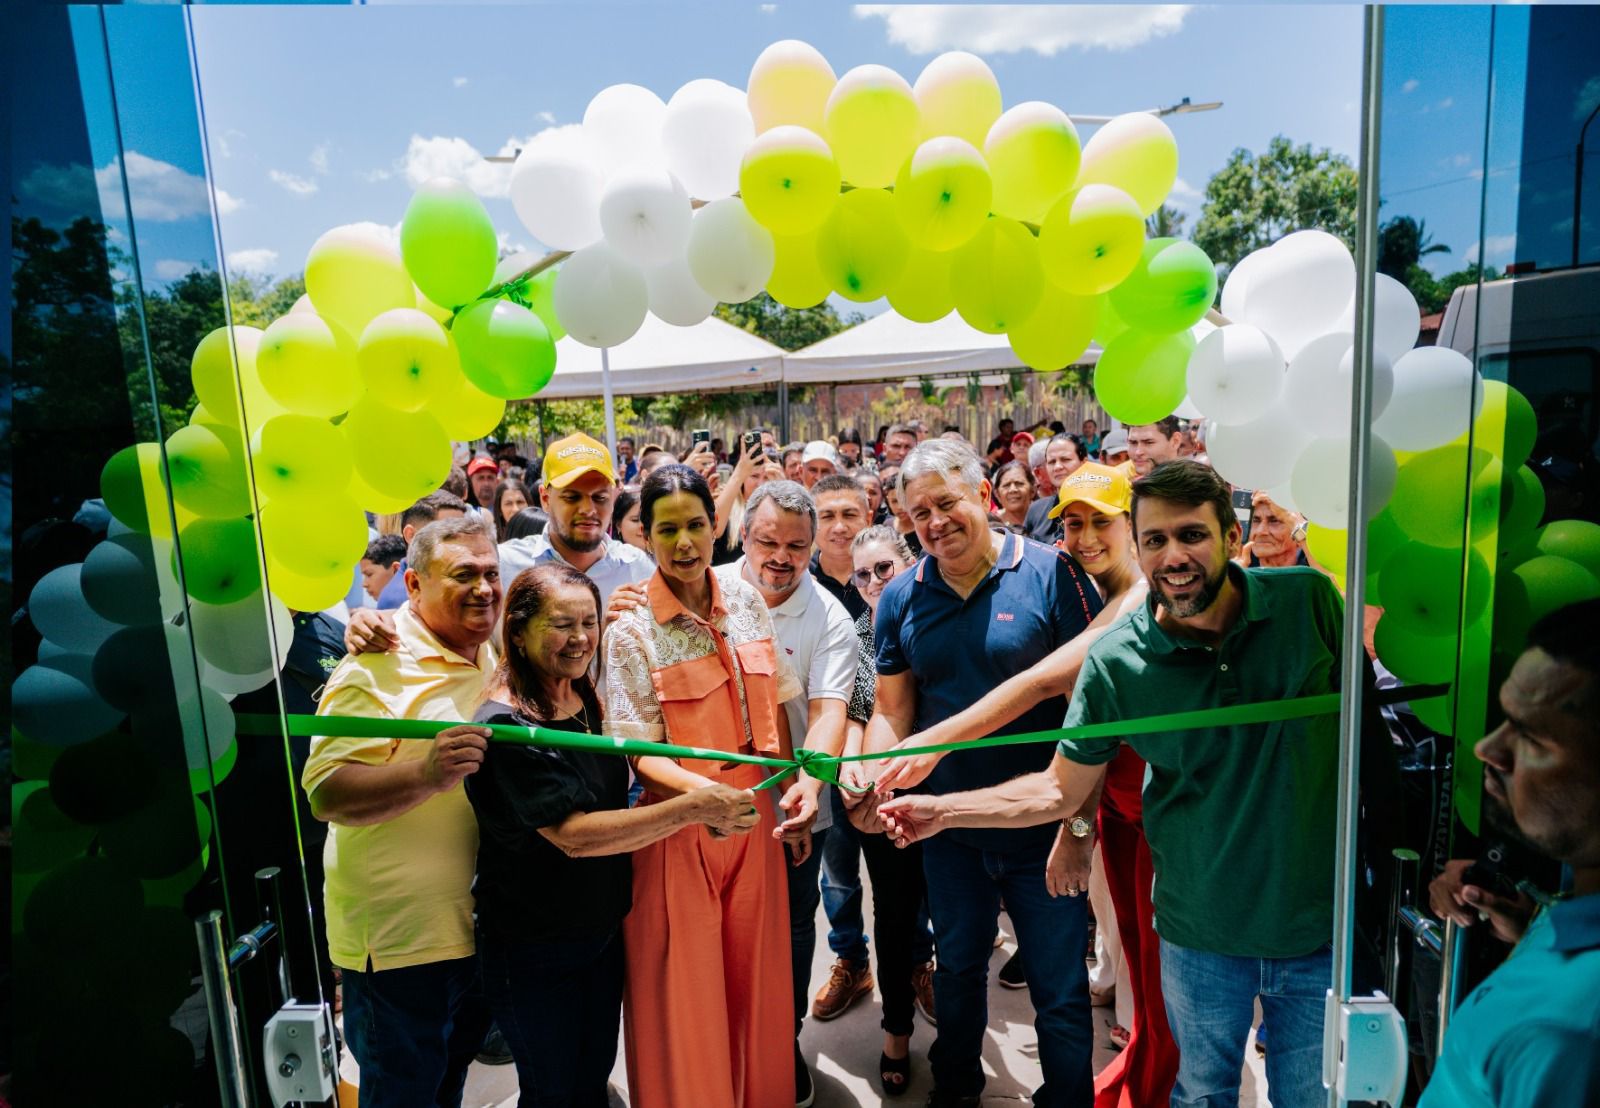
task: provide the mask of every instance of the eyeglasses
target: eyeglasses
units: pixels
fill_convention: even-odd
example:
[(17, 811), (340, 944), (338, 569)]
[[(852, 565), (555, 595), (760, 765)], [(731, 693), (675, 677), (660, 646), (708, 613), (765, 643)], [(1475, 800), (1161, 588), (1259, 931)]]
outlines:
[(852, 574), (851, 580), (857, 588), (864, 588), (869, 584), (872, 577), (876, 576), (879, 581), (886, 582), (896, 576), (900, 568), (897, 562), (890, 560), (876, 562), (870, 569), (857, 569)]

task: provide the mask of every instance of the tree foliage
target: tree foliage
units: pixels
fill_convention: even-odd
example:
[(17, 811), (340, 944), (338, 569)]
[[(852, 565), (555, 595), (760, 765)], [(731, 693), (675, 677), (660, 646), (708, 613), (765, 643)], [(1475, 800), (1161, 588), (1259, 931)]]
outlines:
[(760, 337), (787, 351), (797, 350), (828, 337), (863, 321), (862, 313), (853, 312), (843, 318), (827, 300), (813, 308), (793, 309), (778, 303), (764, 290), (751, 300), (741, 304), (717, 304), (714, 315), (718, 318)]
[(1433, 254), (1450, 252), (1450, 246), (1433, 242), (1424, 221), (1407, 215), (1397, 215), (1379, 228), (1377, 270), (1404, 283), (1412, 267), (1417, 266), (1423, 257)]
[(1494, 281), (1504, 276), (1496, 267), (1484, 267), (1476, 262), (1459, 270), (1437, 278), (1419, 264), (1411, 264), (1402, 281), (1416, 298), (1421, 312), (1426, 315), (1444, 310), (1455, 289), (1483, 281)]
[(1335, 235), (1353, 249), (1356, 231), (1357, 174), (1349, 159), (1326, 148), (1315, 151), (1309, 144), (1296, 145), (1282, 135), (1274, 137), (1260, 156), (1242, 148), (1235, 149), (1228, 162), (1207, 184), (1203, 209), (1191, 238), (1220, 266), (1231, 269), (1241, 258), (1295, 230), (1319, 229)]

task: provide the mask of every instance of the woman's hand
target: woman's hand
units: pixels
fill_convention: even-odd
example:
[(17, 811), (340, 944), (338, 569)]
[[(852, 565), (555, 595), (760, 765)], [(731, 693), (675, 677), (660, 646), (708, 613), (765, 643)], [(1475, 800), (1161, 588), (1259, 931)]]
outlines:
[(749, 790), (742, 790), (720, 783), (710, 783), (688, 794), (695, 802), (696, 821), (705, 824), (713, 834), (723, 836), (748, 832), (759, 823), (760, 816), (755, 795)]
[(351, 612), (345, 628), (344, 644), (348, 653), (352, 654), (389, 652), (397, 648), (399, 644), (392, 611), (363, 608), (358, 608)]
[(613, 623), (625, 612), (644, 605), (647, 600), (647, 586), (643, 583), (630, 583), (616, 586), (609, 599), (604, 621), (607, 626)]
[(1075, 897), (1088, 891), (1092, 861), (1094, 835), (1089, 835), (1079, 838), (1071, 834), (1064, 822), (1060, 827), (1047, 862), (1046, 881), (1047, 891), (1051, 897), (1067, 896)]
[(703, 477), (708, 479), (715, 473), (717, 464), (716, 457), (712, 452), (708, 441), (703, 441), (695, 445), (684, 459), (684, 463), (695, 469)]
[(779, 801), (779, 807), (790, 816), (774, 830), (774, 837), (789, 845), (795, 866), (801, 864), (809, 857), (811, 850), (811, 829), (818, 812), (818, 798), (821, 782), (803, 775), (790, 786)]

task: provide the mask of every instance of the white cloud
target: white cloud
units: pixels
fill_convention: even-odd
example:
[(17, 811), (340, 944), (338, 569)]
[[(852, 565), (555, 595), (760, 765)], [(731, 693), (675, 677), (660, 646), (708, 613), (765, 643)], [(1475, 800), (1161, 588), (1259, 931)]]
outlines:
[(308, 196), (318, 192), (319, 185), (313, 180), (275, 169), (271, 169), (269, 173), (269, 178), (287, 191), (298, 196)]
[(39, 164), (17, 183), (18, 193), (22, 198), (38, 204), (67, 211), (79, 211), (94, 205), (96, 196), (96, 184), (94, 176), (85, 164), (56, 165)]
[(151, 268), (154, 276), (163, 281), (173, 281), (183, 277), (193, 270), (201, 267), (193, 262), (177, 259), (166, 258), (156, 260)]
[(1420, 85), (1420, 80), (1413, 78), (1407, 80), (1402, 84), (1401, 89), (1403, 93), (1408, 94), (1416, 90)]
[(1446, 97), (1436, 105), (1437, 110), (1447, 110), (1452, 107), (1454, 102), (1452, 97)]
[[(128, 191), (132, 198), (132, 213), (135, 221), (172, 222), (208, 215), (210, 211), (209, 195), (204, 177), (186, 172), (175, 165), (129, 150), (126, 157)], [(117, 158), (94, 173), (103, 209), (109, 215), (123, 212), (122, 179)], [(215, 192), (218, 211), (223, 215), (229, 214), (243, 206), (241, 201), (219, 188)]]
[(552, 125), (556, 122), (556, 118), (553, 112), (545, 110), (537, 113), (537, 118), (542, 122)]
[(377, 168), (364, 172), (362, 175), (363, 179), (369, 183), (374, 183), (388, 180), (394, 175), (391, 170), (384, 168)]
[(235, 128), (227, 128), (211, 137), (211, 147), (219, 157), (226, 158), (232, 157), (234, 152), (233, 141), (247, 138), (244, 133)]
[(457, 76), (452, 79), (453, 87), (458, 88), (465, 87), (468, 83), (468, 78), (464, 76)]
[(1590, 78), (1579, 92), (1574, 105), (1573, 114), (1573, 122), (1582, 124), (1600, 101), (1600, 76)]
[[(400, 166), (408, 182), (415, 187), (435, 177), (447, 177), (462, 181), (475, 192), (484, 197), (504, 197), (508, 195), (512, 163), (487, 163), (482, 152), (470, 142), (458, 136), (435, 136), (428, 138), (413, 133)], [(509, 137), (496, 152), (501, 156), (511, 156), (521, 149), (577, 132), (581, 124), (568, 124), (547, 128), (527, 138)]]
[(279, 256), (278, 251), (268, 248), (254, 248), (229, 252), (226, 256), (226, 262), (229, 269), (238, 272), (247, 272), (264, 275), (270, 273)]
[[(1484, 242), (1483, 259), (1486, 264), (1495, 264), (1512, 260), (1517, 241), (1515, 234), (1489, 236)], [(1479, 261), (1480, 243), (1475, 240), (1462, 256), (1467, 264), (1473, 264)]]
[(1011, 53), (1029, 50), (1047, 57), (1068, 49), (1124, 50), (1180, 30), (1191, 5), (891, 5), (859, 4), (852, 9), (857, 18), (882, 18), (890, 41), (914, 54), (929, 54), (948, 49), (964, 49), (983, 54)]
[(324, 142), (314, 148), (307, 159), (316, 173), (326, 175), (329, 171), (329, 160), (330, 143)]
[(778, 5), (774, 3), (764, 3), (759, 5), (759, 10), (765, 14), (772, 14), (776, 12)]

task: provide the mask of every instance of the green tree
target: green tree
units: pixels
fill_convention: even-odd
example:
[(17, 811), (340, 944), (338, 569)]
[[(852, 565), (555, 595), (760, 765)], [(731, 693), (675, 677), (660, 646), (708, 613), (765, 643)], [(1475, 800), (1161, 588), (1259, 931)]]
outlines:
[(1407, 215), (1399, 215), (1384, 223), (1379, 230), (1377, 270), (1404, 283), (1413, 267), (1418, 265), (1422, 257), (1433, 254), (1450, 252), (1450, 246), (1434, 242), (1425, 227), (1425, 220), (1419, 220)]
[(1356, 230), (1357, 173), (1348, 158), (1325, 148), (1316, 151), (1308, 144), (1297, 145), (1282, 135), (1274, 137), (1264, 153), (1257, 155), (1242, 148), (1235, 150), (1226, 166), (1208, 181), (1203, 209), (1192, 238), (1216, 264), (1230, 269), (1244, 256), (1295, 230), (1320, 229), (1335, 235), (1353, 249)]
[(1453, 292), (1459, 287), (1500, 279), (1504, 275), (1494, 267), (1483, 267), (1476, 262), (1461, 269), (1437, 278), (1419, 264), (1412, 263), (1402, 281), (1416, 298), (1421, 312), (1427, 314), (1442, 311), (1448, 303)]
[(1146, 232), (1148, 238), (1166, 237), (1179, 238), (1184, 237), (1187, 215), (1167, 205), (1163, 204), (1146, 218)]
[(760, 337), (787, 351), (793, 351), (821, 340), (863, 321), (864, 316), (856, 311), (843, 318), (827, 300), (811, 309), (793, 309), (778, 303), (764, 291), (743, 304), (717, 304), (714, 314), (719, 318)]

